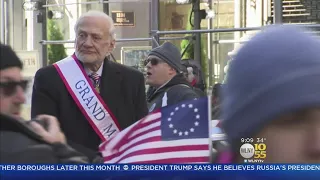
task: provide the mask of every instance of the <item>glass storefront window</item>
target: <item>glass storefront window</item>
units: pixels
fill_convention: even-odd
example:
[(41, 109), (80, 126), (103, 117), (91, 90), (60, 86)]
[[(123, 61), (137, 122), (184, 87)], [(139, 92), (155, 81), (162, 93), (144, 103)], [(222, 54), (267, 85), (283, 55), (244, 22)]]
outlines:
[[(212, 51), (212, 58), (214, 62), (212, 68), (215, 73), (210, 75), (213, 77), (213, 84), (216, 82), (222, 82), (224, 75), (223, 71), (224, 67), (227, 63), (228, 58), (228, 52), (232, 51), (234, 47), (233, 41), (235, 37), (233, 32), (231, 33), (212, 33), (213, 38), (212, 47), (211, 49), (207, 49), (208, 39), (208, 34), (206, 33), (201, 34), (203, 50), (204, 55), (203, 58), (208, 64), (208, 51)], [(164, 31), (179, 30), (191, 30), (193, 29), (191, 25), (193, 23), (189, 18), (192, 7), (192, 4), (178, 4), (174, 1), (164, 0), (160, 2), (160, 16), (159, 14), (160, 22), (160, 30)], [(215, 18), (208, 20), (204, 18), (201, 22), (201, 29), (208, 29), (208, 21), (212, 21), (213, 29), (224, 28), (234, 28), (235, 24), (234, 22), (235, 18), (235, 5), (234, 0), (211, 0), (212, 7), (211, 8), (215, 13)], [(169, 40), (172, 42), (183, 51), (184, 43), (185, 40)], [(184, 34), (178, 35), (172, 35), (168, 34), (163, 37), (178, 37), (191, 36), (191, 34), (185, 35)], [(216, 43), (222, 40), (228, 40), (232, 42), (229, 43)], [(205, 9), (205, 3), (200, 3), (200, 9)], [(207, 66), (207, 70), (209, 69)]]
[[(62, 18), (47, 20), (54, 24), (63, 36), (61, 39), (54, 39), (57, 40), (75, 40), (74, 26), (76, 22), (76, 20), (80, 17), (82, 13), (92, 10), (101, 11), (103, 11), (103, 5), (102, 5), (98, 3), (92, 3), (92, 4), (89, 2), (98, 2), (95, 0), (49, 0), (47, 3), (51, 5), (66, 4), (68, 5), (63, 6), (59, 6), (49, 7), (48, 6), (47, 11), (56, 12), (60, 12), (63, 14)], [(71, 55), (74, 51), (74, 44), (72, 43), (65, 43), (67, 44), (63, 44), (66, 49), (66, 53), (67, 55)], [(47, 33), (49, 37), (50, 34), (50, 30), (51, 29), (47, 28)], [(86, 4), (86, 3), (90, 3), (91, 4)]]

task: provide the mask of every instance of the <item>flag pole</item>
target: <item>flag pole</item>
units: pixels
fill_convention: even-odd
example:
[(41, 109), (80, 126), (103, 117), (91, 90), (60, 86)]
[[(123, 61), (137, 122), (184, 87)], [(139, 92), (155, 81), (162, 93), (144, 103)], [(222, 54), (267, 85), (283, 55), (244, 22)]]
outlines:
[(211, 85), (207, 90), (208, 106), (208, 125), (209, 131), (208, 129), (209, 134), (208, 138), (209, 140), (209, 162), (211, 162), (212, 164), (213, 158), (213, 145), (211, 137), (212, 133), (212, 112), (211, 99), (213, 88)]

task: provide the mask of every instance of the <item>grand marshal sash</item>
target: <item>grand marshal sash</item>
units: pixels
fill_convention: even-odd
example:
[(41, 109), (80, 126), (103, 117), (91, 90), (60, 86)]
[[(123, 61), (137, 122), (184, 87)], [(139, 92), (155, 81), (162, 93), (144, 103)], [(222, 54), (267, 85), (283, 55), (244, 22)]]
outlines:
[(115, 117), (111, 112), (108, 107), (103, 100), (100, 95), (94, 88), (91, 81), (88, 77), (84, 69), (75, 55), (71, 56), (73, 57), (68, 57), (54, 64), (54, 66), (59, 74), (65, 85), (68, 91), (79, 108), (88, 121), (100, 138), (104, 141), (110, 138), (116, 134), (120, 131), (118, 123)]

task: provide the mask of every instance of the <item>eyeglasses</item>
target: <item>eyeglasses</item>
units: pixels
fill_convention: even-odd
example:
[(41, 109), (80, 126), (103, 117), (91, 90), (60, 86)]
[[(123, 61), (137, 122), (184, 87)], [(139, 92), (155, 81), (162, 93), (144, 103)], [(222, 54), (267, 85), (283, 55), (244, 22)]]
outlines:
[(158, 64), (164, 62), (162, 60), (154, 58), (149, 58), (151, 59), (146, 59), (144, 63), (145, 67), (150, 61), (151, 65), (153, 65), (154, 66)]
[(28, 84), (28, 80), (23, 80), (19, 82), (12, 81), (6, 82), (2, 82), (0, 83), (0, 87), (4, 94), (4, 95), (9, 96), (11, 96), (16, 93), (17, 87), (18, 86), (19, 86), (24, 90), (22, 91), (26, 91), (27, 86)]

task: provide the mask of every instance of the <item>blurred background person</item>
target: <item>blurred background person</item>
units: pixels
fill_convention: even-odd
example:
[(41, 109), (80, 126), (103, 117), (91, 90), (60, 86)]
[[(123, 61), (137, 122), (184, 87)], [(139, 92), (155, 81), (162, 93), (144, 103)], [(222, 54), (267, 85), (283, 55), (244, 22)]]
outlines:
[(197, 78), (196, 73), (195, 75), (193, 67), (187, 67), (183, 70), (185, 70), (185, 77), (187, 80), (191, 85), (194, 91), (201, 97), (206, 96), (205, 92), (199, 88), (198, 88), (200, 83), (199, 82), (199, 78)]
[(222, 89), (222, 84), (220, 83), (218, 83), (213, 86), (211, 101), (212, 107), (212, 120), (222, 120), (220, 119), (221, 113), (221, 105), (222, 99), (221, 101), (222, 95), (221, 93)]
[(197, 92), (199, 92), (200, 96), (206, 95), (205, 91), (206, 89), (206, 87), (205, 82), (203, 77), (203, 73), (200, 66), (199, 62), (192, 59), (183, 59), (181, 62), (184, 68), (185, 75), (188, 81), (188, 83), (189, 81), (196, 91)]
[(276, 26), (265, 29), (244, 45), (237, 54), (234, 61), (230, 64), (227, 82), (224, 86), (223, 113), (223, 127), (226, 133), (233, 152), (235, 156), (233, 160), (241, 163), (245, 162), (239, 153), (239, 149), (242, 144), (240, 138), (265, 138), (264, 143), (267, 145), (265, 162), (278, 163), (320, 163), (320, 50), (320, 44), (319, 40), (307, 34), (300, 29), (288, 26)]

